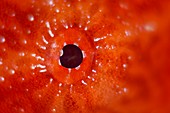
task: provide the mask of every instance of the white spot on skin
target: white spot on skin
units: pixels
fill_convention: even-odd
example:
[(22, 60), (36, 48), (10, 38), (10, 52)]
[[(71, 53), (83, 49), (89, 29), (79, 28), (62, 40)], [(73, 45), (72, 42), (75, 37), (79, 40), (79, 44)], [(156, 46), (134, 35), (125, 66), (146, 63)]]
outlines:
[(21, 113), (22, 112), (24, 112), (26, 111), (22, 108), (20, 108)]
[(86, 56), (85, 51), (82, 51), (83, 57), (84, 59)]
[(66, 27), (64, 28), (68, 29), (68, 25), (67, 24), (63, 26)]
[(46, 24), (46, 27), (50, 29), (51, 28), (49, 22), (48, 21), (44, 24)]
[(9, 70), (9, 74), (13, 75), (14, 73), (15, 75), (15, 70), (11, 69)]
[(68, 68), (68, 72), (71, 73), (71, 68)]
[(52, 112), (56, 112), (56, 111), (55, 107), (53, 110), (52, 108)]
[(0, 65), (2, 65), (3, 64), (2, 59), (1, 57), (0, 59)]
[(80, 65), (75, 68), (77, 70), (79, 70), (80, 69)]
[(27, 44), (27, 40), (25, 39), (21, 42), (23, 42), (23, 44)]
[(53, 3), (53, 0), (50, 0), (48, 1), (49, 5), (54, 6), (56, 5)]
[(61, 90), (58, 90), (59, 93), (61, 93)]
[(0, 77), (0, 83), (5, 81), (5, 78), (1, 76)]
[(41, 98), (43, 96), (39, 94), (38, 97)]
[(6, 27), (4, 25), (0, 25), (0, 29), (4, 29)]
[(63, 50), (60, 50), (60, 56), (63, 56)]
[(84, 80), (80, 81), (83, 83), (81, 84), (87, 85), (87, 84)]
[(127, 68), (127, 64), (123, 64), (123, 68)]
[(24, 81), (26, 79), (22, 77), (21, 80)]
[(85, 27), (84, 30), (87, 31), (88, 29), (88, 27)]
[(4, 43), (6, 41), (4, 36), (1, 36), (0, 34), (0, 43)]
[(127, 88), (125, 88), (123, 89), (125, 93), (127, 92)]
[(53, 81), (53, 78), (50, 78), (50, 85)]
[(33, 20), (34, 22), (34, 16), (31, 14), (28, 15), (28, 20), (32, 22)]
[(123, 2), (121, 2), (120, 5), (121, 8), (124, 9), (128, 9), (128, 4)]
[(41, 73), (47, 72), (46, 71), (48, 70), (44, 69), (39, 71)]
[(27, 34), (31, 34), (31, 30), (27, 30)]
[(59, 83), (59, 87), (63, 86), (62, 85), (62, 83)]
[(125, 34), (126, 36), (130, 36), (131, 34), (132, 33), (128, 30), (125, 30)]
[(56, 9), (56, 12), (59, 13), (61, 11), (58, 9)]
[(42, 36), (43, 41), (46, 45), (47, 44), (49, 43), (42, 34)]
[(102, 37), (94, 38), (94, 42), (97, 42), (106, 38), (108, 37), (104, 36)]
[(96, 73), (96, 70), (92, 69), (92, 72), (95, 73)]
[(46, 66), (45, 65), (37, 64), (36, 67), (42, 68), (46, 68)]
[(30, 89), (26, 89), (27, 93), (29, 90)]
[(24, 52), (20, 52), (19, 55), (20, 56), (25, 56), (25, 53)]
[(50, 30), (48, 30), (49, 35), (52, 37), (54, 37), (54, 35), (52, 31)]
[(149, 32), (151, 32), (155, 31), (156, 27), (157, 26), (153, 23), (149, 23), (144, 25), (144, 29)]

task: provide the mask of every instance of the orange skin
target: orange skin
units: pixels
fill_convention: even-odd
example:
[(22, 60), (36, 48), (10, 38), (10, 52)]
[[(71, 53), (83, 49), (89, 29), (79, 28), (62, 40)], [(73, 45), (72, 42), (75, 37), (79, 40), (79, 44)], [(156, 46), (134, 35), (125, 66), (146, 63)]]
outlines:
[[(0, 113), (18, 113), (22, 112), (29, 113), (170, 113), (170, 81), (170, 72), (169, 68), (170, 60), (169, 61), (170, 53), (169, 39), (170, 18), (169, 14), (170, 8), (170, 2), (166, 0), (163, 2), (158, 0), (156, 1), (138, 0), (134, 2), (126, 0), (125, 1), (101, 0), (69, 0), (65, 2), (61, 0), (50, 2), (46, 2), (49, 0), (34, 0), (36, 1), (26, 0), (23, 2), (19, 0), (1, 0), (0, 3), (0, 108)], [(60, 52), (65, 43), (70, 44), (76, 43), (84, 51), (86, 56), (78, 69), (72, 69), (71, 72), (67, 69), (59, 65), (59, 60)]]

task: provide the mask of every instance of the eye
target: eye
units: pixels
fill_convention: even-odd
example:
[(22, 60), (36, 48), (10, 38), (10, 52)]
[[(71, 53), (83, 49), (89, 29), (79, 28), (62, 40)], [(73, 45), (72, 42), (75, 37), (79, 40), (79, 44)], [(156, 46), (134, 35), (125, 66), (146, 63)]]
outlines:
[(76, 68), (77, 67), (82, 63), (83, 59), (83, 55), (81, 49), (75, 45), (71, 44), (67, 44), (69, 45), (64, 46), (62, 50), (63, 51), (63, 55), (61, 56), (60, 57), (60, 61), (62, 66), (68, 68)]
[[(56, 113), (95, 113), (102, 112), (111, 113), (142, 112), (167, 111), (167, 108), (158, 103), (164, 102), (163, 96), (168, 99), (164, 93), (168, 88), (169, 82), (163, 82), (170, 79), (166, 76), (160, 77), (159, 73), (169, 74), (168, 65), (169, 53), (165, 50), (170, 46), (165, 42), (169, 42), (169, 38), (161, 38), (168, 36), (167, 28), (169, 19), (162, 21), (166, 16), (169, 10), (165, 11), (168, 3), (156, 2), (153, 6), (153, 3), (144, 0), (135, 2), (106, 0), (98, 1), (86, 0), (88, 1), (78, 0), (71, 1), (67, 0), (44, 0), (32, 1), (26, 0), (23, 2), (16, 0), (2, 0), (0, 3), (0, 95), (0, 104), (1, 108), (0, 112), (5, 113), (9, 112), (16, 113), (22, 112), (31, 113), (35, 112)], [(162, 11), (162, 19), (159, 18), (158, 11)], [(153, 106), (156, 110), (152, 110)], [(160, 85), (160, 80), (162, 84)]]

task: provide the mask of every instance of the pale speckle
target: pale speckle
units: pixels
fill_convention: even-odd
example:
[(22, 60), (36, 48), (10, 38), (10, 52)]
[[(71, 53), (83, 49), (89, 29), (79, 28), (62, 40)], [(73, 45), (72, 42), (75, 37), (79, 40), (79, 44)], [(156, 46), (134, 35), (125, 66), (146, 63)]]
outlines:
[(54, 37), (54, 35), (52, 31), (50, 30), (48, 30), (49, 35), (52, 37)]
[(25, 56), (25, 53), (24, 52), (20, 52), (19, 55), (20, 56)]
[(5, 25), (0, 25), (0, 29), (4, 29), (5, 27)]
[(123, 68), (127, 68), (127, 64), (123, 64)]
[(121, 8), (124, 9), (128, 9), (128, 4), (124, 2), (121, 2), (120, 5)]
[(12, 27), (14, 28), (12, 29), (16, 30), (17, 29), (16, 25)]
[(26, 79), (22, 77), (21, 80), (24, 81)]
[(80, 81), (83, 83), (81, 84), (87, 85), (87, 84), (84, 80)]
[(89, 79), (91, 79), (91, 77), (89, 76), (86, 77)]
[(50, 29), (51, 27), (50, 28), (50, 23), (48, 21), (44, 24), (46, 24), (46, 27)]
[(13, 11), (10, 15), (11, 17), (15, 17), (16, 15), (15, 11), (14, 13)]
[(123, 90), (126, 94), (127, 91), (127, 88), (123, 88)]
[(92, 72), (95, 73), (96, 73), (96, 70), (92, 69)]
[(70, 74), (72, 69), (70, 67), (69, 69), (68, 67), (68, 71)]
[(10, 84), (9, 88), (12, 89), (12, 86)]
[(92, 77), (92, 81), (95, 81), (94, 77), (93, 79)]
[(15, 70), (11, 69), (9, 70), (9, 74), (13, 75), (14, 73), (15, 75)]
[(41, 64), (37, 64), (36, 67), (43, 68), (41, 69), (46, 68), (46, 66)]
[(50, 85), (53, 81), (53, 78), (50, 78)]
[(0, 65), (2, 65), (3, 64), (2, 59), (1, 57), (0, 59)]
[(132, 58), (132, 56), (128, 56), (128, 59), (131, 60)]
[(68, 25), (64, 25), (65, 28), (68, 29)]
[(132, 33), (128, 30), (125, 30), (125, 34), (126, 36), (130, 36), (131, 34)]
[(60, 12), (60, 11), (57, 7), (55, 11), (58, 13)]
[(52, 112), (56, 112), (56, 109), (54, 108), (53, 107)]
[(27, 40), (25, 39), (21, 42), (23, 42), (23, 44), (27, 44)]
[(40, 98), (43, 96), (40, 94), (37, 96)]
[(27, 31), (27, 34), (31, 34), (31, 30), (29, 28)]
[(47, 87), (48, 87), (48, 83), (47, 85), (44, 86)]
[(41, 73), (47, 72), (47, 69), (43, 69), (43, 70), (38, 71)]
[(88, 29), (87, 25), (84, 29), (86, 32)]
[(51, 46), (52, 48), (56, 48), (57, 46), (57, 44), (56, 43), (52, 43)]
[(0, 83), (5, 81), (5, 78), (1, 76), (0, 77)]
[(1, 36), (0, 34), (0, 43), (4, 43), (6, 41), (4, 36)]
[(157, 26), (153, 23), (148, 23), (144, 25), (144, 29), (149, 32), (151, 32), (155, 31), (156, 27)]
[(42, 35), (43, 42), (46, 44), (50, 43), (44, 38), (46, 37)]
[(34, 21), (34, 16), (31, 14), (30, 14), (27, 16), (29, 21)]
[(83, 57), (84, 59), (86, 56), (86, 55), (85, 51), (82, 51)]
[(22, 112), (24, 112), (26, 111), (22, 108), (20, 108), (21, 113)]
[(80, 65), (75, 68), (77, 70), (79, 70), (80, 69)]
[(55, 4), (54, 5), (53, 0), (49, 0), (48, 3), (49, 5), (54, 6)]
[(30, 90), (28, 89), (24, 89), (28, 92)]
[(95, 87), (93, 86), (89, 87), (92, 89)]
[(62, 85), (62, 83), (59, 83), (59, 87), (63, 86)]
[(61, 90), (58, 90), (59, 93), (61, 93)]

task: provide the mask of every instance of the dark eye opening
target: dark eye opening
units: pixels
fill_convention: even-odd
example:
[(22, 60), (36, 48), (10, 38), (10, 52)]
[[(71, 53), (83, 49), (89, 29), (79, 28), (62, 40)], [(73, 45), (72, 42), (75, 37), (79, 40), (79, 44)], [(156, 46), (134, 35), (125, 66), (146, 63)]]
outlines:
[(60, 61), (62, 66), (66, 68), (75, 68), (81, 64), (83, 60), (83, 55), (81, 50), (78, 46), (71, 44), (67, 44), (69, 45), (65, 45), (62, 50), (63, 50), (63, 54), (64, 55), (60, 56)]

